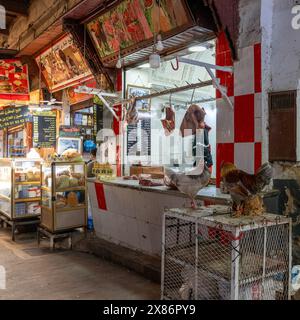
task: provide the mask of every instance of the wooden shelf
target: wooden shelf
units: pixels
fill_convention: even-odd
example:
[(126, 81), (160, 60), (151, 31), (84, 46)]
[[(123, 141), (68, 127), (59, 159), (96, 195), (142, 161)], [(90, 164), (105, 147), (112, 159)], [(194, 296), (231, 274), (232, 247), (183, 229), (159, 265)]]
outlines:
[(56, 189), (56, 192), (61, 192), (76, 191), (85, 191), (86, 187), (84, 186), (80, 186), (76, 187), (72, 187), (59, 189)]
[(40, 214), (26, 214), (20, 215), (16, 215), (15, 214), (14, 219), (18, 220), (17, 219), (29, 218), (38, 217), (42, 214), (38, 213)]
[(39, 185), (42, 183), (39, 181), (28, 181), (24, 182), (15, 182), (15, 185)]
[(72, 211), (77, 210), (84, 209), (88, 208), (84, 205), (77, 205), (79, 206), (71, 207), (66, 207), (60, 208), (56, 207), (55, 210), (56, 208), (56, 212), (61, 212)]
[[(85, 191), (86, 189), (86, 187), (84, 186), (78, 186), (76, 187), (72, 187), (60, 189), (56, 189), (56, 192), (60, 192), (77, 191)], [(41, 186), (41, 189), (46, 191), (51, 192), (51, 188), (43, 186), (42, 188)]]
[(41, 201), (41, 197), (37, 197), (33, 198), (21, 198), (15, 199), (15, 203), (30, 202), (34, 202)]
[(42, 205), (41, 204), (41, 209), (44, 210), (50, 211), (51, 213), (52, 209), (46, 206)]

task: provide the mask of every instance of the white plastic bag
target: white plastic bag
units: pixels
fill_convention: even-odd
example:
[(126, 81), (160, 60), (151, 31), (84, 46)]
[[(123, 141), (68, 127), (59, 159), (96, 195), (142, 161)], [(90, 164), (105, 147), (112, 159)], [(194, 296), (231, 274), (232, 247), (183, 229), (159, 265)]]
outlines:
[(296, 292), (296, 291), (300, 290), (300, 265), (297, 265), (292, 268), (292, 290)]

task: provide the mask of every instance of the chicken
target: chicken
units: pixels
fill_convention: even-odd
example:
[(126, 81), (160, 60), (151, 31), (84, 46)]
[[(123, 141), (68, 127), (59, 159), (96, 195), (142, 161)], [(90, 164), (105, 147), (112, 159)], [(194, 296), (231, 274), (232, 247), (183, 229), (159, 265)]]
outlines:
[(262, 208), (262, 200), (259, 194), (263, 189), (263, 188), (269, 184), (272, 178), (273, 170), (269, 163), (266, 163), (261, 166), (256, 174), (249, 174), (241, 170), (237, 169), (235, 165), (231, 163), (224, 163), (221, 167), (221, 177), (223, 181), (225, 187), (229, 192), (231, 196), (233, 203), (233, 209), (237, 217), (238, 215), (245, 214), (245, 205), (248, 204), (251, 199), (255, 200), (254, 203), (261, 203)]
[(210, 180), (211, 174), (205, 164), (203, 159), (199, 161), (198, 166), (188, 171), (177, 170), (169, 168), (165, 168), (165, 184), (167, 185), (176, 187), (179, 191), (187, 195), (191, 199), (192, 203), (192, 207), (194, 210), (197, 206), (196, 205), (195, 198), (200, 189), (204, 188), (208, 184)]

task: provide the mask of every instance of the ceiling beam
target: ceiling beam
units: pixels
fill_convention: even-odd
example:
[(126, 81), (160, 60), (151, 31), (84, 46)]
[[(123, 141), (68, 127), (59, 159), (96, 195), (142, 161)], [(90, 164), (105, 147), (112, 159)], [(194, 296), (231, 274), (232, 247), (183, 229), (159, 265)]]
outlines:
[(13, 14), (21, 16), (28, 16), (28, 5), (27, 1), (9, 0), (1, 0), (1, 4), (5, 9), (8, 14)]
[(9, 29), (8, 28), (6, 29), (0, 29), (0, 35), (3, 35), (8, 36), (9, 34)]
[(15, 57), (15, 55), (19, 52), (16, 50), (8, 49), (4, 48), (0, 48), (0, 59), (9, 59)]

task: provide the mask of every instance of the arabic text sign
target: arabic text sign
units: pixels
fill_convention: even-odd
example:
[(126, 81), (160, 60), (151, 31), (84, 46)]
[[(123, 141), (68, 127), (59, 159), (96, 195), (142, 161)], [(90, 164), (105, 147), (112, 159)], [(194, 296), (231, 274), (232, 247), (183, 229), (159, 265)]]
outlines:
[(28, 121), (29, 113), (27, 105), (22, 107), (11, 107), (0, 110), (0, 129), (8, 128), (9, 127), (21, 125)]

